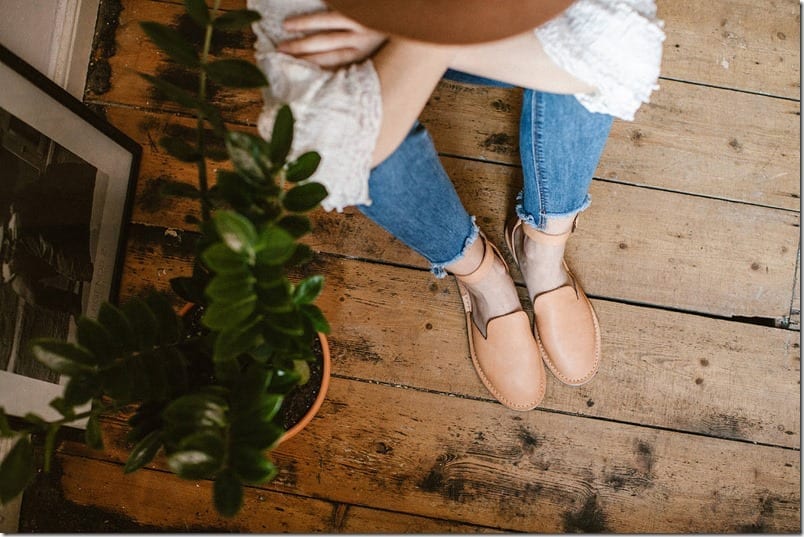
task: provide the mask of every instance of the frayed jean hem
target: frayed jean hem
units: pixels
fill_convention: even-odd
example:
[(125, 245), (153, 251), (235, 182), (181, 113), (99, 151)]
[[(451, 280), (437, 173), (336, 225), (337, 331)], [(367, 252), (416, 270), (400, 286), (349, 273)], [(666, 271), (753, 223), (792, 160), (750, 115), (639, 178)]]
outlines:
[(580, 207), (574, 210), (562, 213), (550, 213), (537, 215), (533, 215), (525, 211), (523, 203), (523, 194), (521, 191), (517, 196), (515, 209), (518, 217), (526, 224), (540, 231), (545, 231), (549, 220), (554, 219), (559, 219), (572, 217), (585, 210), (591, 205), (591, 197), (588, 193)]
[(465, 255), (467, 251), (477, 239), (479, 235), (479, 228), (475, 221), (475, 217), (471, 216), (472, 229), (468, 237), (465, 239), (463, 247), (461, 251), (457, 256), (450, 260), (442, 263), (432, 263), (430, 271), (434, 274), (436, 278), (442, 279), (448, 274), (446, 267), (460, 261)]

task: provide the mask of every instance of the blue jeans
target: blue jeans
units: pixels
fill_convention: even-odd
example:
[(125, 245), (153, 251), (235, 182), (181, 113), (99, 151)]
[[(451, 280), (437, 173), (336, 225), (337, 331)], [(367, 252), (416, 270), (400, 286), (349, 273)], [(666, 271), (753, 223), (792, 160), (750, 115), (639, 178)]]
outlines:
[[(517, 197), (516, 212), (524, 222), (538, 229), (544, 229), (549, 219), (571, 216), (587, 208), (590, 202), (588, 190), (608, 135), (613, 117), (589, 112), (572, 96), (525, 90), (520, 121), (520, 150), (523, 173), (523, 189)], [(424, 127), (417, 122), (399, 148), (372, 171), (369, 181), (369, 194), (373, 204), (358, 207), (364, 214), (429, 261), (436, 276), (444, 277), (445, 267), (460, 260), (479, 234), (475, 219), (466, 212), (450, 180), (441, 164), (431, 138)], [(503, 83), (449, 70), (445, 78), (462, 82), (507, 87)]]

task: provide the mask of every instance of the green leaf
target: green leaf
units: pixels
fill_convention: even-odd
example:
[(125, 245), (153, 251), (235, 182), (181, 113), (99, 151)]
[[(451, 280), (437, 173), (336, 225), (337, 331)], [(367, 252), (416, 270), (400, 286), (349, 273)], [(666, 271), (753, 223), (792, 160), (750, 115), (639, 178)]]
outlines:
[(256, 279), (250, 273), (242, 272), (243, 273), (225, 274), (218, 275), (211, 280), (205, 291), (206, 295), (214, 301), (228, 302), (234, 302), (250, 297), (254, 292), (254, 286)]
[(298, 244), (296, 249), (293, 254), (286, 262), (286, 266), (293, 266), (302, 265), (309, 262), (313, 259), (314, 255), (313, 251), (308, 245), (304, 244)]
[(71, 377), (64, 390), (64, 402), (72, 407), (84, 404), (97, 395), (100, 389), (98, 377), (88, 375), (80, 374)]
[(141, 351), (145, 351), (149, 350), (155, 346), (157, 339), (158, 326), (156, 317), (144, 301), (138, 298), (133, 298), (122, 306), (122, 310), (133, 329), (136, 335), (138, 343), (138, 347)]
[(127, 402), (131, 400), (132, 393), (131, 386), (131, 380), (125, 363), (119, 363), (110, 368), (100, 372), (101, 385), (104, 391), (113, 399), (119, 402)]
[(32, 481), (35, 475), (34, 458), (33, 448), (30, 442), (27, 438), (21, 437), (0, 464), (0, 503), (5, 504), (19, 495)]
[(92, 449), (97, 450), (103, 450), (103, 442), (99, 416), (97, 415), (93, 415), (88, 419), (85, 435), (86, 444)]
[(164, 295), (156, 292), (151, 292), (145, 299), (146, 304), (154, 315), (157, 321), (159, 341), (160, 343), (169, 345), (177, 343), (181, 338), (182, 332), (179, 318), (170, 303)]
[(192, 303), (201, 304), (205, 302), (203, 292), (203, 288), (197, 280), (191, 277), (175, 277), (170, 280), (170, 284), (173, 291), (180, 297), (186, 301)]
[(237, 445), (234, 450), (231, 460), (232, 468), (239, 478), (249, 484), (260, 484), (265, 483), (275, 478), (278, 474), (278, 469), (262, 450), (256, 449), (250, 446)]
[(262, 71), (256, 67), (253, 63), (240, 59), (225, 59), (211, 62), (204, 66), (204, 68), (210, 79), (219, 84), (224, 86), (238, 88), (260, 88), (268, 85), (268, 81)]
[(93, 353), (98, 364), (103, 365), (111, 363), (114, 359), (114, 355), (111, 334), (100, 323), (87, 317), (81, 317), (77, 323), (77, 339), (79, 344)]
[(230, 157), (238, 172), (253, 185), (266, 185), (266, 171), (272, 166), (269, 160), (270, 146), (262, 138), (240, 131), (228, 131), (225, 136), (226, 147)]
[(185, 8), (188, 13), (194, 22), (196, 22), (200, 27), (205, 28), (211, 21), (209, 10), (206, 5), (205, 0), (184, 0)]
[(192, 44), (186, 41), (182, 35), (168, 26), (154, 22), (149, 21), (140, 23), (141, 28), (155, 45), (170, 56), (177, 63), (190, 67), (197, 67), (200, 63), (198, 55)]
[(226, 416), (227, 406), (225, 401), (219, 397), (206, 394), (189, 394), (181, 397), (173, 401), (163, 412), (163, 419), (167, 422), (182, 425), (189, 425), (197, 428), (208, 427), (225, 427), (227, 423)]
[(310, 320), (315, 330), (325, 334), (330, 334), (330, 326), (323, 313), (317, 306), (310, 304), (305, 304), (300, 307), (300, 311), (306, 318)]
[(280, 227), (276, 226), (269, 226), (262, 230), (255, 248), (257, 253), (256, 258), (257, 263), (263, 265), (280, 265), (290, 258), (296, 248), (295, 238), (292, 235)]
[(164, 355), (157, 348), (157, 352), (144, 353), (139, 356), (143, 367), (142, 372), (147, 378), (147, 382), (149, 390), (148, 395), (148, 399), (160, 401), (167, 399), (170, 389), (166, 368), (164, 360)]
[(137, 339), (130, 324), (120, 309), (108, 303), (104, 302), (100, 307), (98, 316), (98, 320), (109, 333), (111, 336), (111, 342), (116, 351), (132, 351), (136, 350), (137, 344)]
[(161, 430), (154, 430), (137, 443), (132, 450), (123, 469), (124, 473), (127, 474), (137, 470), (150, 462), (155, 456), (162, 444), (162, 434)]
[(293, 212), (305, 212), (311, 210), (327, 197), (328, 193), (325, 187), (319, 183), (310, 182), (295, 187), (287, 192), (283, 200), (283, 204), (286, 209)]
[(202, 319), (202, 323), (209, 328), (216, 330), (222, 330), (229, 327), (237, 325), (249, 318), (256, 308), (257, 298), (256, 294), (252, 294), (248, 298), (233, 302), (214, 302), (208, 306)]
[(232, 436), (234, 445), (247, 445), (262, 450), (269, 449), (275, 446), (281, 438), (285, 432), (283, 428), (270, 420), (265, 420), (257, 416), (252, 416), (249, 420), (243, 420), (236, 429), (233, 426)]
[(284, 164), (291, 147), (293, 138), (294, 119), (289, 105), (283, 105), (278, 111), (274, 120), (271, 139), (271, 148), (270, 159), (278, 166)]
[(185, 438), (179, 443), (179, 449), (168, 458), (168, 466), (179, 476), (186, 479), (200, 479), (210, 476), (219, 470), (223, 463), (224, 451), (224, 441), (218, 433), (208, 430), (193, 433)]
[(215, 29), (238, 30), (245, 27), (254, 22), (260, 20), (261, 16), (258, 12), (250, 10), (238, 10), (225, 13), (214, 20), (213, 25)]
[(221, 331), (217, 338), (215, 343), (213, 359), (216, 361), (223, 361), (231, 359), (260, 345), (264, 340), (261, 330), (261, 318), (258, 317), (245, 326), (235, 325)]
[(4, 407), (0, 407), (0, 437), (10, 437), (14, 436), (14, 432), (11, 428), (9, 423), (7, 417)]
[(35, 339), (30, 346), (30, 351), (36, 359), (54, 371), (66, 375), (79, 375), (83, 373), (92, 371), (92, 365), (96, 359), (92, 355), (82, 348), (73, 344), (57, 340), (43, 339)]
[(312, 227), (310, 221), (306, 216), (293, 214), (285, 216), (277, 222), (277, 225), (289, 233), (293, 238), (299, 238), (311, 231)]
[(189, 384), (188, 367), (188, 362), (182, 352), (175, 348), (171, 347), (162, 350), (168, 381), (174, 395), (186, 392)]
[(214, 483), (214, 504), (218, 513), (225, 517), (233, 517), (241, 508), (243, 500), (243, 487), (237, 478), (231, 470), (227, 470), (218, 475)]
[(230, 249), (237, 253), (245, 253), (251, 259), (254, 255), (254, 247), (257, 240), (257, 232), (254, 226), (249, 219), (233, 211), (218, 211), (213, 217), (216, 229), (221, 238)]
[(280, 313), (292, 310), (294, 306), (292, 296), (291, 286), (288, 279), (284, 278), (272, 285), (260, 284), (258, 294), (260, 301), (260, 306), (263, 311)]
[(71, 418), (75, 415), (75, 411), (71, 405), (67, 403), (65, 399), (61, 397), (57, 397), (50, 401), (49, 406), (53, 408), (59, 412), (63, 417), (67, 418)]
[(146, 80), (160, 92), (164, 97), (173, 101), (184, 107), (199, 110), (203, 110), (208, 107), (193, 94), (171, 83), (159, 78), (143, 73), (139, 73), (141, 77)]
[(320, 294), (323, 288), (324, 278), (322, 275), (315, 275), (305, 279), (297, 285), (294, 294), (293, 299), (296, 304), (308, 304), (313, 302)]
[(219, 274), (224, 274), (243, 273), (247, 271), (247, 261), (246, 257), (233, 251), (225, 243), (216, 243), (205, 250), (201, 255), (202, 259), (210, 269)]
[(310, 375), (310, 371), (309, 364), (304, 360), (293, 360), (294, 367), (294, 371), (299, 375), (299, 385), (305, 385), (309, 381)]
[(191, 163), (199, 161), (202, 158), (197, 149), (191, 146), (183, 140), (175, 137), (166, 136), (159, 139), (159, 144), (172, 156), (181, 161)]
[(310, 178), (317, 169), (320, 163), (321, 157), (317, 152), (306, 152), (293, 162), (289, 163), (286, 172), (286, 180), (292, 183), (296, 183)]
[(276, 313), (271, 313), (266, 315), (266, 319), (272, 328), (278, 331), (289, 335), (298, 336), (302, 335), (304, 332), (304, 328), (301, 315), (296, 311), (288, 311), (290, 312)]
[(227, 170), (219, 170), (217, 173), (217, 180), (216, 187), (222, 198), (234, 207), (250, 207), (254, 201), (254, 183), (241, 174)]

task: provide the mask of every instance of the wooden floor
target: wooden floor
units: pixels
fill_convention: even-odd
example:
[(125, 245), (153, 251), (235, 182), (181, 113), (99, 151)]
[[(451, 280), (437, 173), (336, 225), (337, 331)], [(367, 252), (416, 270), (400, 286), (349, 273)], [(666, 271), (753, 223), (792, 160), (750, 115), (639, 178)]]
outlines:
[[(594, 382), (572, 389), (550, 378), (543, 407), (525, 414), (509, 411), (491, 399), (477, 378), (469, 360), (461, 303), (453, 279), (434, 280), (421, 260), (358, 213), (315, 214), (315, 267), (328, 277), (321, 304), (333, 325), (334, 376), (328, 399), (310, 427), (275, 453), (282, 472), (272, 485), (248, 489), (242, 515), (227, 521), (216, 516), (210, 505), (210, 482), (182, 482), (165, 471), (164, 459), (132, 476), (122, 476), (122, 424), (113, 420), (105, 427), (110, 451), (96, 454), (69, 440), (61, 447), (58, 472), (40, 480), (23, 502), (21, 529), (45, 531), (213, 530), (315, 532), (800, 532), (800, 84), (800, 5), (793, 0), (659, 0), (667, 34), (660, 90), (631, 123), (616, 122), (591, 189), (593, 200), (569, 246), (568, 258), (592, 299), (603, 329), (603, 366)], [(123, 299), (149, 288), (167, 289), (169, 278), (186, 273), (194, 235), (184, 216), (196, 213), (195, 201), (155, 195), (162, 183), (195, 181), (191, 168), (171, 162), (155, 142), (165, 132), (179, 132), (193, 124), (148, 90), (138, 70), (181, 82), (174, 67), (143, 38), (137, 22), (157, 19), (191, 33), (178, 1), (123, 0), (118, 26), (113, 2), (105, 2), (86, 101), (99, 106), (111, 121), (145, 147), (122, 285)], [(441, 83), (422, 116), (467, 207), (499, 245), (504, 217), (521, 182), (516, 139), (520, 91)], [(259, 93), (217, 91), (215, 96), (233, 123), (254, 125), (260, 105)], [(253, 39), (245, 33), (225, 35), (214, 53), (250, 58)], [(243, 5), (242, 0), (229, 0), (226, 9)]]

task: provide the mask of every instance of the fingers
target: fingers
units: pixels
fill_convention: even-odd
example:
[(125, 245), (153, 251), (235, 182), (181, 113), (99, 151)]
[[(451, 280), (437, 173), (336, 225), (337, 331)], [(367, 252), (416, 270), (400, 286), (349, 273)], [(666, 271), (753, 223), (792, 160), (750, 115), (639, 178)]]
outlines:
[(321, 11), (321, 12), (299, 15), (285, 19), (283, 26), (286, 31), (293, 32), (311, 32), (327, 30), (355, 30), (363, 28), (359, 24), (339, 13), (334, 11)]
[(278, 44), (277, 50), (284, 53), (296, 56), (315, 54), (347, 48), (354, 48), (356, 45), (356, 35), (351, 32), (345, 31), (331, 31), (329, 32), (323, 32), (292, 40), (285, 41)]
[(318, 53), (299, 56), (299, 58), (309, 61), (316, 64), (325, 69), (330, 69), (348, 65), (362, 59), (359, 53), (356, 49), (348, 48), (334, 50)]

